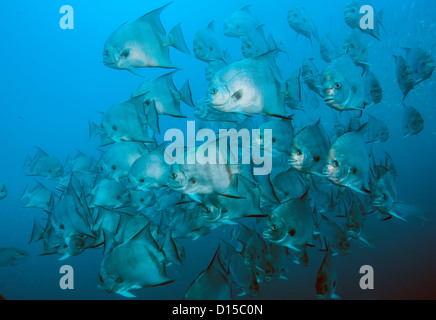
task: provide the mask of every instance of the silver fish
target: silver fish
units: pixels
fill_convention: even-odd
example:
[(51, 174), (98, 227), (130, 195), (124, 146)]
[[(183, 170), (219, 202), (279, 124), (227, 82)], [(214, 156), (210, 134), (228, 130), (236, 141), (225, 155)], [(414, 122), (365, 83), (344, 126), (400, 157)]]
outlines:
[(16, 266), (19, 263), (25, 259), (29, 257), (29, 253), (26, 251), (21, 249), (13, 248), (0, 248), (0, 267), (12, 266)]
[(126, 297), (135, 297), (131, 290), (168, 284), (174, 281), (167, 276), (165, 262), (168, 258), (167, 253), (174, 252), (175, 248), (165, 251), (165, 247), (160, 249), (146, 226), (141, 232), (128, 241), (113, 248), (107, 256), (103, 259), (99, 273), (99, 287), (109, 293), (116, 293)]
[(104, 45), (103, 58), (103, 62), (106, 66), (117, 69), (133, 70), (136, 68), (155, 67), (168, 68), (177, 68), (171, 61), (169, 55), (169, 45), (185, 53), (190, 53), (184, 41), (182, 33), (180, 28), (180, 24), (176, 25), (167, 36), (160, 20), (160, 14), (170, 3), (162, 7), (148, 13), (134, 21), (125, 23), (116, 29), (109, 37)]
[(415, 87), (415, 80), (414, 78), (412, 69), (408, 62), (407, 62), (403, 56), (395, 56), (394, 54), (394, 56), (396, 63), (396, 75), (398, 84), (403, 94), (403, 100), (405, 100), (410, 91)]
[(214, 28), (214, 21), (211, 21), (207, 27), (202, 29), (198, 30), (194, 37), (193, 44), (195, 57), (201, 61), (210, 62), (218, 60), (224, 60), (224, 54), (222, 50), (218, 39), (215, 33)]
[(230, 37), (240, 37), (257, 28), (259, 24), (258, 20), (254, 17), (250, 10), (250, 5), (244, 7), (239, 10), (234, 12), (225, 20), (224, 25), (224, 35)]
[(423, 118), (417, 109), (411, 106), (408, 106), (404, 105), (403, 112), (403, 123), (402, 121), (404, 137), (407, 137), (413, 135), (417, 135), (424, 130), (424, 120)]
[(241, 47), (242, 54), (246, 58), (251, 58), (259, 56), (269, 51), (268, 44), (264, 34), (262, 26), (261, 26), (251, 31), (241, 37), (242, 42)]
[(343, 47), (343, 53), (348, 54), (356, 65), (364, 68), (365, 69), (368, 67), (369, 63), (368, 51), (367, 44), (363, 37), (362, 33), (354, 29), (349, 32), (345, 39)]
[(314, 60), (313, 58), (311, 59), (304, 59), (302, 69), (302, 76), (305, 83), (310, 89), (322, 97), (323, 97), (323, 77), (318, 71), (315, 65), (314, 64)]
[(159, 115), (167, 115), (175, 117), (185, 117), (181, 114), (180, 107), (180, 101), (182, 101), (188, 105), (193, 106), (191, 91), (187, 80), (179, 91), (175, 86), (173, 80), (173, 74), (179, 70), (175, 70), (156, 79), (144, 82), (131, 94), (132, 98), (141, 96), (141, 100), (143, 101), (145, 108), (152, 107), (152, 103), (154, 102), (157, 111)]
[(325, 62), (329, 63), (333, 61), (339, 57), (339, 53), (336, 45), (331, 38), (330, 34), (321, 39), (320, 44), (320, 53), (322, 58)]
[(135, 142), (118, 142), (109, 146), (107, 150), (103, 152), (100, 160), (99, 165), (101, 169), (101, 175), (107, 178), (115, 180), (119, 182), (122, 179), (128, 176), (128, 173), (131, 167), (136, 160), (145, 154), (149, 152), (143, 143)]
[(299, 33), (308, 38), (312, 45), (312, 35), (319, 43), (319, 38), (317, 29), (315, 25), (312, 20), (307, 14), (306, 10), (302, 7), (294, 6), (289, 9), (288, 14), (288, 23), (291, 28), (297, 32), (297, 38)]
[(420, 48), (401, 48), (406, 51), (406, 57), (409, 64), (412, 70), (414, 81), (415, 79), (415, 86), (431, 77), (434, 71), (435, 67), (435, 62), (428, 51)]
[(364, 96), (364, 82), (359, 69), (354, 64), (349, 55), (343, 55), (328, 65), (324, 72), (324, 102), (330, 107), (338, 111), (355, 110), (363, 110), (367, 103)]
[(324, 131), (319, 120), (316, 124), (304, 128), (293, 138), (289, 163), (290, 163), (292, 167), (299, 171), (304, 173), (321, 174), (325, 157), (328, 151), (329, 145)]
[(335, 293), (337, 285), (337, 274), (335, 266), (333, 264), (331, 252), (326, 244), (327, 248), (327, 251), (323, 261), (319, 270), (317, 274), (317, 277), (315, 285), (316, 290), (318, 299), (323, 299), (321, 300), (330, 299), (340, 299), (340, 297)]
[(370, 164), (369, 163), (369, 157), (362, 139), (361, 133), (357, 132), (349, 132), (339, 137), (332, 145), (328, 153), (328, 155), (323, 173), (327, 178), (330, 181), (339, 186), (347, 187), (359, 193), (368, 194), (370, 193), (368, 184)]
[(286, 118), (284, 96), (281, 83), (278, 75), (278, 71), (273, 60), (274, 58), (274, 51), (261, 56), (235, 62), (225, 67), (216, 73), (209, 84), (208, 93), (208, 97), (211, 107), (223, 112), (250, 114), (260, 114)]
[(37, 148), (37, 152), (33, 159), (27, 156), (25, 161), (24, 168), (30, 167), (30, 173), (27, 175), (34, 176), (39, 176), (49, 178), (51, 179), (58, 178), (62, 175), (64, 171), (63, 166), (59, 160), (54, 156), (49, 155), (41, 149)]
[(165, 151), (161, 146), (138, 158), (132, 165), (128, 173), (128, 184), (132, 189), (145, 191), (152, 189), (160, 188), (167, 185), (168, 177), (170, 173), (170, 165), (166, 163), (164, 155)]
[(365, 5), (369, 5), (371, 3), (366, 0), (351, 0), (347, 2), (344, 13), (345, 23), (346, 21), (347, 25), (354, 29), (357, 29), (364, 33), (368, 34), (372, 36), (378, 40), (380, 40), (380, 27), (384, 28), (383, 27), (382, 19), (383, 17), (383, 10), (378, 11), (374, 11), (374, 24), (373, 28), (362, 29), (360, 26), (360, 22), (363, 16), (360, 12), (360, 8)]
[(37, 181), (37, 186), (31, 190), (27, 186), (20, 199), (26, 199), (25, 208), (39, 208), (45, 211), (50, 212), (54, 209), (54, 202), (55, 196), (52, 191), (48, 190), (44, 185)]
[(266, 240), (274, 244), (287, 247), (296, 251), (303, 251), (306, 245), (312, 243), (314, 228), (315, 225), (310, 204), (307, 197), (308, 191), (302, 197), (285, 202), (272, 211), (266, 222), (263, 236)]

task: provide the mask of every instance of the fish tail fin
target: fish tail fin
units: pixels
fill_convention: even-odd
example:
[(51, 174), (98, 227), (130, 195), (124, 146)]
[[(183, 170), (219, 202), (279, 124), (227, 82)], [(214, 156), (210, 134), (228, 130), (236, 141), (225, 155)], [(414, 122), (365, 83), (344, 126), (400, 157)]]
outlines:
[(194, 104), (192, 100), (192, 93), (190, 87), (189, 80), (187, 80), (183, 85), (179, 92), (180, 96), (180, 100), (182, 101), (189, 106), (194, 107)]
[(395, 214), (393, 213), (389, 213), (396, 217), (406, 221), (406, 218), (414, 218), (420, 220), (424, 222), (428, 222), (429, 220), (428, 216), (423, 212), (421, 208), (415, 205), (401, 202), (396, 202), (394, 208)]
[(30, 156), (28, 155), (26, 155), (25, 161), (23, 167), (24, 168), (30, 167), (32, 162), (32, 160)]
[(97, 136), (100, 132), (100, 128), (92, 121), (90, 120), (88, 121), (89, 129), (89, 140), (91, 140)]
[(38, 221), (34, 220), (34, 224), (32, 232), (30, 242), (29, 240), (29, 244), (43, 239), (44, 237), (44, 233), (45, 233), (44, 229)]
[(29, 197), (31, 193), (30, 193), (28, 184), (20, 197), (20, 200), (22, 200)]
[(175, 264), (176, 265), (182, 265), (182, 262), (179, 256), (178, 252), (177, 247), (172, 237), (170, 231), (166, 236), (165, 241), (162, 246), (161, 250), (164, 254), (167, 261)]
[(167, 44), (169, 46), (171, 46), (184, 53), (189, 54), (190, 54), (190, 52), (185, 42), (183, 34), (179, 23), (172, 28), (168, 35)]

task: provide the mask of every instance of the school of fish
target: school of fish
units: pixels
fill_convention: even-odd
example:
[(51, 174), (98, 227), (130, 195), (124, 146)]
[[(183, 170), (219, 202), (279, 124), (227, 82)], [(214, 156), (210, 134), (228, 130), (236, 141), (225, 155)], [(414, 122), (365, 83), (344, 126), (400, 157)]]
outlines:
[[(231, 299), (236, 296), (259, 297), (264, 282), (287, 281), (288, 263), (309, 266), (311, 251), (320, 250), (326, 253), (314, 283), (314, 297), (321, 299), (338, 299), (342, 279), (335, 269), (335, 256), (351, 255), (352, 243), (372, 248), (376, 246), (364, 224), (371, 215), (383, 222), (391, 219), (427, 221), (430, 217), (417, 206), (403, 202), (398, 197), (397, 171), (390, 155), (377, 160), (371, 151), (371, 144), (388, 142), (390, 135), (386, 122), (370, 114), (371, 109), (385, 98), (381, 84), (368, 61), (371, 54), (367, 42), (383, 40), (383, 12), (376, 12), (375, 29), (362, 31), (359, 26), (361, 1), (349, 0), (344, 11), (344, 18), (349, 31), (342, 48), (333, 34), (322, 36), (305, 9), (297, 6), (290, 8), (287, 21), (291, 29), (312, 47), (318, 46), (325, 65), (324, 71), (313, 57), (308, 57), (289, 79), (283, 79), (276, 59), (283, 56), (293, 59), (285, 50), (282, 38), (276, 33), (269, 34), (248, 5), (234, 12), (226, 19), (222, 29), (225, 36), (239, 39), (243, 58), (234, 61), (220, 44), (214, 20), (197, 30), (190, 49), (185, 40), (179, 22), (167, 34), (160, 17), (168, 4), (120, 26), (110, 34), (103, 47), (103, 65), (118, 70), (128, 70), (135, 78), (145, 68), (163, 68), (171, 70), (155, 79), (144, 81), (126, 100), (107, 107), (98, 124), (89, 121), (89, 139), (100, 138), (100, 159), (79, 152), (64, 163), (40, 148), (24, 164), (27, 175), (36, 177), (34, 186), (27, 186), (21, 197), (25, 208), (38, 208), (46, 213), (46, 220), (35, 221), (29, 243), (42, 242), (42, 255), (53, 254), (64, 260), (90, 250), (103, 251), (100, 270), (96, 270), (96, 285), (104, 291), (134, 298), (136, 290), (168, 284), (178, 280), (168, 277), (167, 268), (182, 268), (186, 255), (180, 239), (196, 240), (220, 228), (230, 228), (230, 239), (222, 239), (211, 261), (186, 289), (183, 299)], [(166, 163), (166, 144), (160, 139), (163, 116), (187, 119), (181, 110), (181, 103), (191, 107), (195, 118), (204, 127), (272, 130), (273, 171), (267, 176), (253, 176), (251, 165)], [(429, 52), (421, 48), (401, 48), (392, 61), (396, 63), (396, 80), (404, 101), (415, 87), (432, 76), (435, 64)], [(180, 69), (170, 60), (171, 47), (206, 63), (205, 77), (210, 84), (204, 96), (194, 104), (188, 78), (179, 89), (174, 85), (173, 76)], [(303, 101), (302, 92), (304, 85), (334, 113), (336, 121), (334, 127), (327, 127)], [(424, 128), (424, 120), (417, 107), (402, 101), (404, 138), (420, 134)], [(0, 251), (0, 267), (13, 266), (30, 255), (24, 250), (3, 247)], [(313, 112), (316, 120), (294, 129), (300, 112)], [(6, 186), (0, 182), (0, 200), (8, 196)], [(49, 189), (41, 178), (56, 182), (56, 188)], [(184, 156), (189, 157), (194, 150), (186, 150)]]

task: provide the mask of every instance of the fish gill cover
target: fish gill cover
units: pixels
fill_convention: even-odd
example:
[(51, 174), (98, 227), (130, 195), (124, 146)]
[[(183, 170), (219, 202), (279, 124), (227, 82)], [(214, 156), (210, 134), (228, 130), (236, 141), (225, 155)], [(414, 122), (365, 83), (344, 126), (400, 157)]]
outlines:
[(212, 7), (207, 1), (178, 1), (169, 4), (162, 1), (139, 1), (79, 3), (32, 2), (24, 9), (16, 2), (1, 3), (0, 22), (8, 48), (0, 52), (2, 63), (0, 189), (0, 293), (7, 299), (114, 299), (125, 298), (156, 299), (435, 299), (434, 212), (435, 110), (434, 62), (436, 7), (429, 1), (309, 1), (301, 5), (296, 1), (222, 1)]

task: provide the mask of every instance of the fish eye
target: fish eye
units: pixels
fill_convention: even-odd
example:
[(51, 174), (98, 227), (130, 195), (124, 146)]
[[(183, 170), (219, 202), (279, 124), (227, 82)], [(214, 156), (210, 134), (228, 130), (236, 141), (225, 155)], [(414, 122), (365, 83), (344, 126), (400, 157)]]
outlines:
[(278, 229), (276, 225), (272, 225), (271, 228), (272, 231), (277, 231)]
[(301, 150), (299, 148), (297, 151), (297, 155), (301, 156), (303, 154)]
[(334, 84), (334, 85), (336, 89), (340, 89), (341, 88), (341, 84), (337, 82)]
[(335, 160), (333, 163), (333, 167), (336, 168), (340, 167), (339, 166), (339, 162)]
[(172, 179), (176, 179), (177, 178), (177, 174), (176, 173), (172, 173), (171, 177)]
[(148, 107), (151, 103), (151, 101), (150, 100), (146, 100), (145, 103)]
[(383, 199), (386, 200), (387, 200), (387, 195), (385, 192), (382, 196)]
[(216, 88), (212, 88), (211, 91), (212, 94), (217, 94), (217, 92), (218, 92)]

